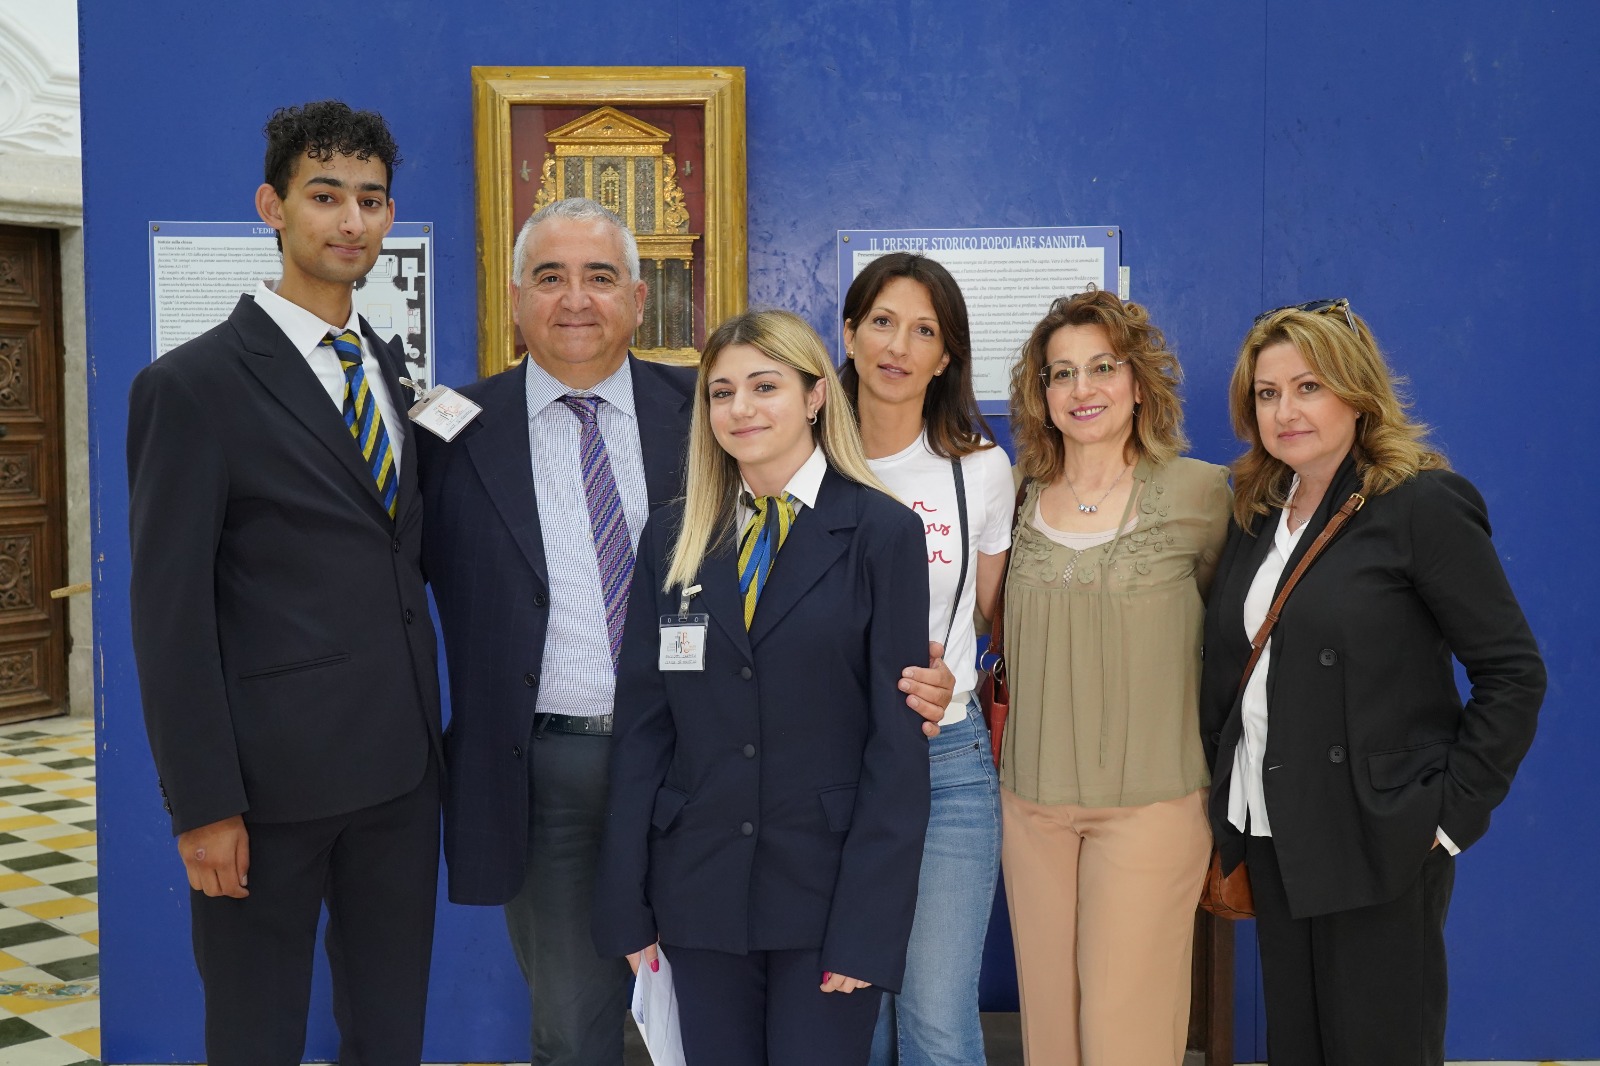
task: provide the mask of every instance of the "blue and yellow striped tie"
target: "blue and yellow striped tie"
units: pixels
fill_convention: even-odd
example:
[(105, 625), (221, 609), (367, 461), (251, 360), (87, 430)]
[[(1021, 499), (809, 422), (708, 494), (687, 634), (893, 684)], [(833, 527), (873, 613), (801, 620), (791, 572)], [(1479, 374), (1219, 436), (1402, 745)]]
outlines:
[(797, 500), (787, 492), (780, 497), (766, 496), (756, 498), (746, 497), (745, 502), (754, 510), (742, 534), (738, 559), (744, 618), (747, 631), (751, 626), (757, 601), (767, 582), (771, 566), (795, 519)]
[(342, 407), (344, 420), (368, 466), (386, 511), (393, 520), (396, 514), (397, 490), (398, 483), (389, 436), (365, 375), (359, 337), (354, 331), (346, 330), (336, 335), (331, 333), (323, 338), (320, 345), (332, 347), (339, 358), (347, 382)]

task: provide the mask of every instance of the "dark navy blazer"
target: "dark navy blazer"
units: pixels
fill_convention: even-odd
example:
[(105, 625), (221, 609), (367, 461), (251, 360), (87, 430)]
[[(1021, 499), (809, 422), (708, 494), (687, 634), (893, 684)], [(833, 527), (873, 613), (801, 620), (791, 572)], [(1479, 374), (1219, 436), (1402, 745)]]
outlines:
[[(130, 391), (128, 450), (132, 631), (148, 734), (176, 834), (242, 813), (257, 822), (297, 822), (333, 816), (387, 801), (418, 786), (438, 741), (440, 716), (435, 639), (419, 564), (422, 516), (412, 442), (423, 432), (410, 427), (400, 465), (396, 518), (391, 520), (340, 413), (307, 361), (253, 298), (245, 296), (225, 322), (161, 357), (137, 375)], [(379, 363), (394, 407), (404, 412), (398, 348), (380, 340), (363, 320), (361, 330)]]
[(915, 904), (929, 801), (927, 742), (897, 683), (904, 666), (925, 659), (929, 594), (923, 529), (916, 516), (901, 503), (829, 471), (813, 508), (802, 510), (776, 558), (748, 634), (744, 624), (732, 536), (708, 554), (690, 610), (710, 615), (703, 672), (658, 671), (659, 617), (678, 612), (680, 591), (660, 588), (682, 513), (681, 500), (653, 516), (642, 537), (620, 663), (607, 827), (597, 879), (593, 934), (602, 955), (623, 955), (659, 939), (665, 944), (730, 952), (821, 948), (821, 968), (898, 991)]
[[(451, 717), (444, 740), (447, 766), (444, 837), (452, 902), (495, 906), (511, 900), (524, 881), (529, 825), (529, 751), (548, 619), (549, 585), (533, 482), (525, 363), (459, 390), (484, 409), (451, 443), (414, 428), (426, 517), (422, 562), (438, 608), (447, 654)], [(654, 510), (680, 493), (694, 373), (629, 357), (650, 509)]]

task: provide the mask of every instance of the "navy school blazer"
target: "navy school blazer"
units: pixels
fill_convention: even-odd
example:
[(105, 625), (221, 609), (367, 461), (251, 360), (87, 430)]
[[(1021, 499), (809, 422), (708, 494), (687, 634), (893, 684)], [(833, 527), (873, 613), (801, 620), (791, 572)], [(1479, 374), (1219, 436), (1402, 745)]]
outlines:
[(923, 530), (915, 515), (896, 500), (828, 471), (814, 507), (800, 513), (775, 561), (748, 634), (745, 630), (732, 536), (708, 553), (690, 611), (710, 615), (703, 672), (659, 671), (660, 616), (678, 613), (680, 592), (660, 588), (682, 515), (681, 500), (652, 516), (641, 540), (619, 667), (607, 824), (597, 877), (592, 933), (602, 956), (621, 956), (654, 942), (740, 954), (758, 950), (821, 949), (821, 968), (898, 991), (914, 911), (929, 804), (928, 752), (920, 721), (896, 686), (903, 667), (926, 657), (929, 593)]
[[(133, 638), (147, 730), (175, 834), (242, 813), (255, 823), (315, 820), (384, 802), (416, 788), (440, 743), (436, 645), (419, 564), (422, 516), (413, 443), (424, 431), (408, 426), (400, 462), (396, 519), (390, 519), (341, 415), (308, 363), (251, 296), (242, 296), (227, 321), (162, 356), (135, 377), (130, 393), (127, 447)], [(404, 412), (399, 346), (381, 341), (363, 319), (361, 326), (397, 411)]]

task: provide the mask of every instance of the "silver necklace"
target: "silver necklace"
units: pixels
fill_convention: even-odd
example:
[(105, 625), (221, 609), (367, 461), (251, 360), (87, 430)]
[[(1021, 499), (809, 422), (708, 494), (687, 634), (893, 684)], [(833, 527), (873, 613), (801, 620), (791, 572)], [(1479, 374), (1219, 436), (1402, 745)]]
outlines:
[(1077, 508), (1081, 513), (1090, 514), (1096, 513), (1100, 504), (1104, 502), (1114, 490), (1131, 467), (1126, 465), (1103, 495), (1094, 504), (1085, 504), (1078, 495), (1069, 477), (1063, 468), (1062, 475), (1076, 501)]

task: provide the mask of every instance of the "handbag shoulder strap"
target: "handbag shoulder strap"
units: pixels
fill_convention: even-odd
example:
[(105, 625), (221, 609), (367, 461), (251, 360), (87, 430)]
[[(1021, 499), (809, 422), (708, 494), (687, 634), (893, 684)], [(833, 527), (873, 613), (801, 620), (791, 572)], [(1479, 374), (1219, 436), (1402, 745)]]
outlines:
[(952, 469), (957, 501), (958, 519), (958, 528), (961, 546), (961, 564), (950, 613), (944, 645), (948, 654), (950, 640), (964, 590), (969, 563), (968, 512), (963, 468), (960, 458), (951, 458), (950, 462)]
[(1243, 692), (1261, 656), (1272, 631), (1276, 625), (1287, 598), (1306, 571), (1348, 521), (1365, 504), (1365, 498), (1359, 493), (1353, 493), (1314, 541), (1276, 595), (1263, 621), (1251, 643), (1251, 652), (1237, 689)]
[(991, 623), (991, 634), (987, 652), (998, 657), (1003, 656), (1003, 628), (1005, 609), (1006, 588), (1015, 553), (1017, 531), (1025, 498), (1032, 479), (1024, 477), (1018, 489), (1015, 500), (1011, 525), (1012, 541), (1008, 554), (1006, 568), (996, 600), (995, 613)]

